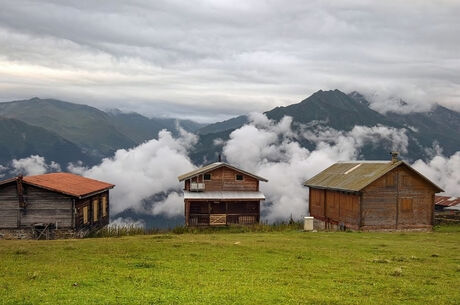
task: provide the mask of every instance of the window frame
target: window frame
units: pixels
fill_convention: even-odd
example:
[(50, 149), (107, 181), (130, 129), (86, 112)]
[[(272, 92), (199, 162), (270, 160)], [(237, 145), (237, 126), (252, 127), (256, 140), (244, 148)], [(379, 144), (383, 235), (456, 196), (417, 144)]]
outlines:
[[(212, 174), (210, 173), (204, 173), (203, 176), (203, 181), (208, 181), (212, 180)], [(208, 177), (210, 178), (207, 178)]]
[[(235, 174), (235, 180), (238, 181), (244, 181), (244, 175), (242, 174), (237, 174), (239, 173)], [(240, 175), (241, 179), (238, 179), (238, 178)]]

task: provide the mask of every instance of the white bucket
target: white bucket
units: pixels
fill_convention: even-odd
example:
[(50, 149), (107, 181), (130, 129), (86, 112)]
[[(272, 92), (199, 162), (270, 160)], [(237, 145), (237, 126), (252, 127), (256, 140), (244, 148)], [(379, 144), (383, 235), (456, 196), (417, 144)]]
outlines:
[(304, 231), (313, 231), (313, 227), (314, 217), (308, 216), (306, 217), (304, 217)]

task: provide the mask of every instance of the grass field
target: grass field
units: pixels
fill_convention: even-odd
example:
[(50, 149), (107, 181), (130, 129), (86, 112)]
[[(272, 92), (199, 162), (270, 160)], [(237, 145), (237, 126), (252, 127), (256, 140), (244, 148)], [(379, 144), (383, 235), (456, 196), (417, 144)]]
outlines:
[(215, 232), (211, 234), (167, 234), (134, 236), (115, 238), (94, 238), (78, 240), (38, 241), (0, 241), (0, 304), (387, 304), (460, 304), (460, 227), (446, 227), (432, 233), (307, 233), (294, 230), (282, 232), (242, 233)]

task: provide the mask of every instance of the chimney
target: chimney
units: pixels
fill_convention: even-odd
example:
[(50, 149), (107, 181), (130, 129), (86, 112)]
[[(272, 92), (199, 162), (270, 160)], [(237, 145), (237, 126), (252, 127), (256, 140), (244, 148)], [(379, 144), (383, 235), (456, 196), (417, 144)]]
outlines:
[(394, 163), (398, 162), (399, 160), (398, 158), (399, 152), (393, 151), (391, 153), (390, 151), (391, 157), (391, 162)]
[(222, 162), (221, 159), (221, 155), (219, 152), (218, 157), (218, 162)]

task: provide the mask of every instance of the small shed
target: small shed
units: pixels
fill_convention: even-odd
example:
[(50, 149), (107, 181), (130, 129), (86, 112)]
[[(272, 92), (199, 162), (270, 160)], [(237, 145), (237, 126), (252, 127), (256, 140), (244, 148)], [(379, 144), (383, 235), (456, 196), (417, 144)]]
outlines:
[(82, 237), (93, 231), (100, 229), (109, 223), (109, 191), (115, 185), (69, 173), (51, 173), (41, 175), (22, 177), (22, 176), (0, 181), (0, 237), (19, 238), (47, 238)]
[(434, 205), (435, 193), (442, 192), (442, 189), (418, 172), (405, 162), (397, 159), (397, 153), (393, 153), (392, 161), (361, 161), (339, 162), (331, 166), (307, 181), (303, 184), (309, 187), (309, 207), (310, 215), (321, 221), (326, 226), (337, 226), (357, 230), (403, 230), (407, 229), (420, 230), (428, 230), (432, 228), (434, 217)]
[(451, 210), (452, 211), (460, 211), (460, 197), (448, 196), (435, 196), (435, 210), (440, 211), (446, 210), (447, 211)]
[(237, 225), (246, 225), (259, 223), (260, 219), (260, 202), (266, 198), (259, 190), (259, 181), (267, 182), (268, 180), (256, 175), (233, 166), (224, 162), (216, 162), (182, 175), (178, 177), (179, 181), (184, 181), (184, 190), (185, 222), (186, 226), (214, 226)]

